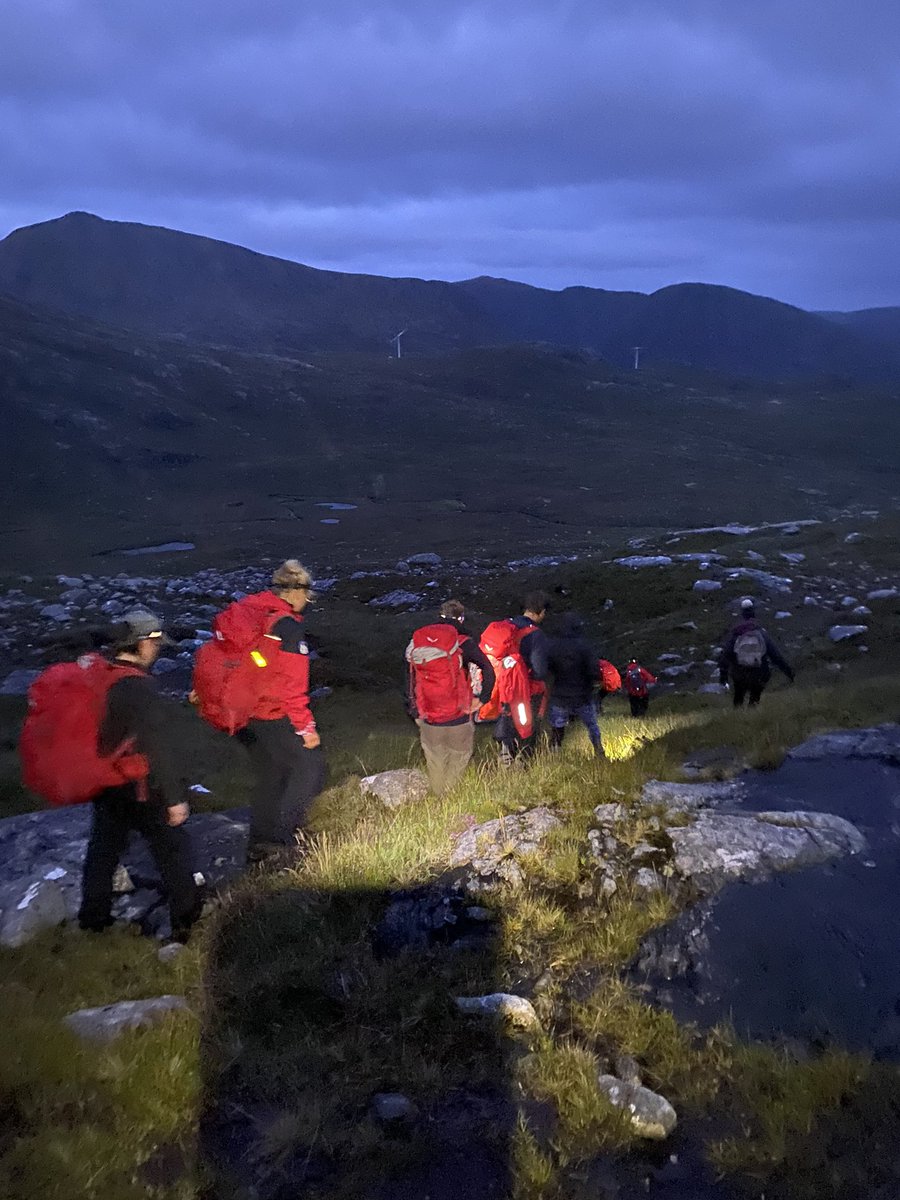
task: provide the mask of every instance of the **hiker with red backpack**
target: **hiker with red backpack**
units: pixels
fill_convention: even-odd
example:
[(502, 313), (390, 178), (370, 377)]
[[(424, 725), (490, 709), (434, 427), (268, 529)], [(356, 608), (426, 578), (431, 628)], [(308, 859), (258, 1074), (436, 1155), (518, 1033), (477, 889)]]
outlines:
[(450, 599), (441, 606), (439, 620), (415, 631), (406, 649), (408, 669), (407, 709), (417, 723), (432, 791), (441, 797), (458, 782), (471, 759), (474, 746), (474, 713), (490, 696), (494, 689), (495, 675), (491, 664), (476, 642), (464, 630), (465, 611), (461, 601)]
[(285, 561), (272, 575), (272, 589), (238, 599), (213, 620), (213, 638), (198, 650), (195, 660), (192, 697), (204, 719), (217, 728), (236, 736), (246, 747), (256, 779), (255, 795), (252, 801), (248, 861), (261, 861), (291, 846), (325, 780), (325, 761), (309, 700), (309, 648), (302, 615), (313, 596), (311, 574), (295, 559)]
[(494, 669), (496, 681), (492, 696), (478, 714), (478, 721), (496, 720), (493, 738), (498, 743), (500, 765), (509, 767), (517, 760), (528, 761), (536, 752), (541, 720), (546, 712), (547, 640), (540, 626), (546, 615), (548, 601), (544, 592), (533, 592), (524, 598), (523, 615), (491, 623), (482, 634), (480, 645)]
[(608, 660), (600, 658), (597, 663), (597, 678), (599, 686), (595, 699), (595, 705), (598, 716), (602, 714), (602, 704), (607, 697), (621, 690), (622, 686), (622, 679), (620, 673), (613, 663)]
[(623, 686), (628, 697), (632, 717), (641, 717), (647, 714), (649, 704), (649, 689), (657, 683), (657, 678), (640, 664), (632, 656), (621, 676)]
[(596, 757), (601, 759), (605, 758), (593, 697), (597, 676), (597, 655), (584, 636), (582, 617), (570, 612), (564, 615), (562, 636), (550, 639), (548, 646), (548, 666), (552, 682), (550, 692), (549, 714), (551, 751), (557, 751), (561, 748), (569, 722), (577, 717), (585, 727)]
[(186, 786), (173, 753), (170, 703), (160, 696), (149, 673), (166, 639), (159, 619), (145, 610), (135, 609), (127, 613), (113, 629), (113, 660), (94, 653), (48, 668), (33, 684), (19, 748), (25, 786), (55, 806), (93, 801), (91, 830), (83, 870), (83, 896), (78, 918), (81, 929), (98, 933), (112, 925), (113, 876), (133, 830), (140, 834), (148, 845), (158, 869), (169, 904), (173, 940), (185, 942), (202, 908), (202, 896), (194, 880), (191, 846), (184, 824), (189, 814)]
[(762, 694), (771, 676), (771, 666), (775, 666), (784, 673), (790, 682), (794, 683), (794, 672), (769, 636), (756, 619), (754, 601), (748, 597), (741, 600), (740, 619), (730, 632), (725, 642), (719, 659), (720, 683), (726, 686), (730, 680), (733, 691), (733, 707), (742, 707), (745, 697), (751, 707), (758, 705)]

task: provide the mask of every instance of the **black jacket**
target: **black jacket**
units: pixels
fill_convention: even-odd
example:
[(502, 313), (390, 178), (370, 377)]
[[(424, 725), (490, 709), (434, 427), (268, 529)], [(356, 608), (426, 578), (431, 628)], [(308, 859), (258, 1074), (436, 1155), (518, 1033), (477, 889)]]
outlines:
[(107, 694), (106, 711), (98, 734), (98, 748), (101, 753), (111, 753), (127, 740), (133, 739), (134, 749), (148, 758), (150, 766), (149, 802), (159, 803), (168, 808), (188, 801), (187, 789), (179, 767), (172, 727), (171, 703), (159, 694), (152, 678), (147, 674), (141, 676), (129, 675), (113, 685)]
[(552, 682), (550, 690), (550, 703), (563, 707), (580, 707), (590, 702), (598, 679), (598, 656), (583, 635), (580, 621), (570, 617), (561, 636), (548, 640), (548, 666)]
[[(493, 691), (495, 683), (495, 673), (488, 659), (481, 650), (478, 642), (452, 619), (439, 618), (432, 624), (447, 624), (453, 627), (464, 639), (461, 650), (463, 667), (467, 671), (472, 665), (481, 671), (481, 691), (475, 698), (482, 704), (486, 704)], [(405, 679), (405, 698), (407, 710), (413, 719), (419, 717), (411, 685), (410, 671), (407, 671)], [(466, 716), (439, 724), (448, 726), (465, 724), (471, 718)]]
[[(757, 672), (764, 678), (769, 678), (773, 665), (783, 672), (792, 682), (794, 678), (794, 672), (766, 631), (762, 628), (757, 620), (751, 617), (742, 620), (733, 627), (726, 638), (719, 660), (720, 680), (725, 684), (729, 673), (748, 671)], [(765, 641), (766, 649), (761, 666), (757, 668), (742, 667), (736, 660), (734, 652), (735, 643), (739, 636), (754, 629), (760, 631)]]
[(548, 676), (548, 662), (547, 657), (549, 640), (539, 626), (529, 618), (523, 615), (511, 618), (513, 624), (520, 629), (532, 626), (532, 632), (524, 636), (519, 647), (524, 662), (533, 680), (545, 681)]

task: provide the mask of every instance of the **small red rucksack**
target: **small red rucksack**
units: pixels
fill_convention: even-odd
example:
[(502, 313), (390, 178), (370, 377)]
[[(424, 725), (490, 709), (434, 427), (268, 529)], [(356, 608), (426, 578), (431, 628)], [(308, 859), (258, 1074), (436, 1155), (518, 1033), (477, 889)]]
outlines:
[(406, 658), (410, 668), (410, 691), (420, 718), (431, 724), (443, 724), (471, 714), (473, 695), (469, 675), (463, 663), (462, 646), (466, 638), (449, 624), (437, 623), (417, 629), (407, 647)]
[(126, 676), (145, 674), (138, 668), (111, 662), (96, 654), (88, 654), (71, 663), (57, 664), (44, 671), (32, 684), (28, 694), (29, 709), (18, 745), (24, 786), (56, 808), (88, 801), (105, 789), (144, 780), (150, 772), (146, 756), (134, 752), (131, 741), (126, 741), (109, 755), (100, 755), (98, 747), (99, 732), (105, 715), (108, 690)]
[(598, 675), (601, 688), (604, 693), (613, 693), (619, 690), (622, 685), (621, 675), (615, 666), (607, 660), (601, 658), (598, 661)]
[(256, 595), (233, 602), (213, 620), (213, 638), (198, 649), (195, 656), (192, 686), (201, 717), (216, 728), (233, 735), (248, 724), (264, 690), (265, 674), (280, 651), (280, 639), (269, 636), (273, 625), (284, 613), (281, 608), (260, 604)]
[(496, 720), (506, 707), (520, 737), (527, 738), (533, 731), (532, 696), (543, 689), (543, 685), (535, 685), (521, 654), (521, 641), (535, 629), (531, 624), (520, 628), (512, 620), (506, 619), (490, 623), (482, 634), (480, 645), (495, 671), (496, 682), (491, 698), (478, 712), (478, 721)]
[(625, 688), (629, 696), (642, 697), (648, 695), (648, 689), (642, 668), (638, 664), (634, 663), (626, 667), (625, 680)]

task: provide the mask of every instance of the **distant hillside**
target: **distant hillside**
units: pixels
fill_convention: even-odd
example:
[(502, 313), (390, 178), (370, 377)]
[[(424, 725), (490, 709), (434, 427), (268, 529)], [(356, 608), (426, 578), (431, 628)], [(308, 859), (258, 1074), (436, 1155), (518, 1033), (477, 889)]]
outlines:
[[(596, 546), (619, 530), (822, 515), (824, 506), (879, 505), (900, 493), (900, 407), (895, 396), (872, 391), (747, 384), (689, 371), (619, 371), (585, 354), (521, 346), (389, 359), (385, 354), (257, 355), (155, 339), (0, 298), (0, 422), (10, 435), (0, 441), (0, 571), (146, 569), (145, 560), (93, 555), (172, 540), (197, 543), (196, 563), (221, 565), (269, 554), (303, 553), (319, 563), (382, 563), (420, 549), (465, 556), (509, 558)], [(329, 502), (356, 506), (330, 511)]]
[(894, 306), (859, 310), (847, 312), (826, 312), (818, 315), (825, 317), (851, 331), (883, 346), (892, 354), (896, 354), (900, 345), (900, 307)]
[(410, 354), (434, 354), (464, 348), (526, 342), (590, 351), (618, 367), (630, 364), (633, 346), (640, 345), (644, 365), (676, 364), (763, 379), (814, 379), (831, 376), (860, 381), (900, 381), (900, 349), (850, 321), (841, 323), (765, 298), (706, 284), (679, 284), (648, 295), (578, 287), (555, 292), (503, 280), (482, 278), (456, 283), (347, 274), (318, 270), (205, 238), (156, 227), (107, 221), (85, 213), (76, 214), (15, 231), (0, 243), (0, 290), (19, 300), (126, 327), (140, 333), (255, 351), (293, 353), (390, 352), (390, 338), (407, 328), (403, 349)]

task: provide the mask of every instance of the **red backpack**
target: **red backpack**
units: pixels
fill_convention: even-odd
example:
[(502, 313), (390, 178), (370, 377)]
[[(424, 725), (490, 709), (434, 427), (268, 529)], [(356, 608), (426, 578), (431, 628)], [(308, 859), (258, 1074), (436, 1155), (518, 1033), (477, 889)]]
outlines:
[(625, 684), (625, 689), (628, 695), (640, 698), (646, 696), (648, 693), (647, 681), (642, 668), (636, 663), (630, 663), (626, 669), (624, 680)]
[(56, 808), (88, 801), (105, 789), (145, 780), (150, 771), (146, 756), (134, 752), (131, 740), (126, 741), (109, 755), (100, 755), (98, 748), (99, 734), (106, 710), (107, 694), (111, 687), (125, 677), (145, 674), (138, 668), (111, 662), (96, 654), (88, 654), (71, 663), (57, 664), (44, 671), (32, 684), (28, 694), (29, 709), (18, 745), (24, 786)]
[(469, 675), (463, 663), (462, 646), (466, 638), (449, 624), (437, 623), (416, 630), (406, 650), (406, 658), (410, 668), (410, 694), (414, 700), (419, 717), (431, 724), (443, 724), (471, 714), (473, 696)]
[(213, 638), (198, 649), (195, 656), (192, 686), (201, 716), (214, 727), (231, 735), (245, 727), (253, 715), (267, 680), (265, 673), (280, 652), (280, 640), (268, 636), (274, 623), (284, 615), (283, 608), (260, 602), (259, 597), (253, 596), (233, 602), (213, 620)]
[(533, 732), (532, 695), (544, 691), (543, 685), (532, 680), (521, 653), (521, 641), (535, 630), (533, 624), (519, 628), (509, 618), (490, 623), (482, 634), (480, 645), (495, 671), (496, 681), (492, 696), (478, 713), (478, 721), (496, 720), (507, 706), (518, 734), (525, 739)]
[(601, 658), (598, 661), (598, 675), (601, 688), (604, 693), (613, 693), (619, 690), (622, 685), (621, 675), (615, 666), (607, 660)]

